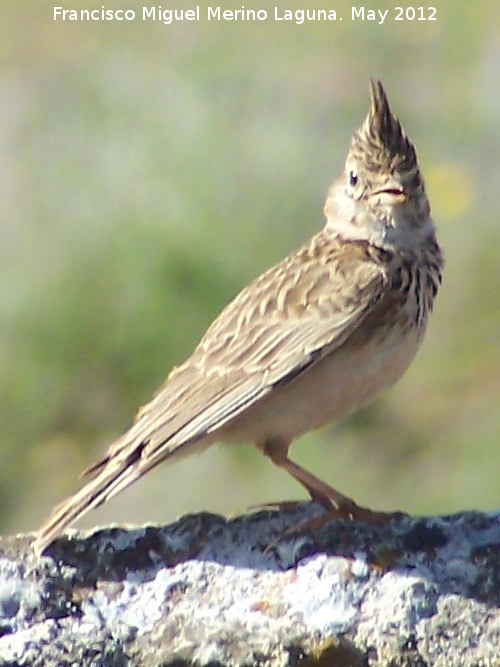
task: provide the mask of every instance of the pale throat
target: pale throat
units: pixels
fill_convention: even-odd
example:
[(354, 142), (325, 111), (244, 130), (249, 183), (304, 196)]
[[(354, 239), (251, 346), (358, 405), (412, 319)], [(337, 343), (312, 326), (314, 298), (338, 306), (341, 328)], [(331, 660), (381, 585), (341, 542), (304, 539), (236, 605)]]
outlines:
[(370, 198), (358, 200), (346, 194), (342, 182), (336, 182), (329, 191), (324, 210), (326, 220), (325, 231), (348, 241), (367, 241), (371, 244), (386, 250), (395, 251), (413, 251), (435, 233), (434, 224), (429, 214), (429, 208), (424, 193), (421, 198), (394, 205), (383, 203), (377, 199)]

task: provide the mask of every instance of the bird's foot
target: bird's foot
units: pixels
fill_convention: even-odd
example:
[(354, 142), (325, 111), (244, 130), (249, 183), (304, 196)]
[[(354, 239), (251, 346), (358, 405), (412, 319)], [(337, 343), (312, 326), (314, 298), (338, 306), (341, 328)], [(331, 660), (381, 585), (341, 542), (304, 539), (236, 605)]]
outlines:
[[(409, 515), (400, 511), (388, 512), (377, 511), (357, 505), (354, 501), (349, 500), (349, 502), (338, 506), (331, 505), (323, 514), (300, 521), (286, 529), (268, 544), (264, 550), (264, 553), (268, 553), (280, 542), (285, 539), (300, 535), (306, 532), (315, 531), (320, 529), (334, 521), (343, 520), (350, 520), (354, 522), (369, 524), (376, 526), (384, 526), (388, 525), (393, 521), (401, 520)], [(324, 507), (324, 502), (312, 501)], [(274, 505), (281, 505), (281, 503), (277, 503)], [(286, 505), (294, 503), (283, 503)]]
[(293, 511), (304, 505), (308, 500), (298, 501), (294, 501), (290, 500), (288, 501), (272, 501), (264, 503), (259, 503), (254, 505), (250, 505), (248, 509), (252, 511), (259, 510), (266, 510), (289, 511)]
[(317, 499), (313, 498), (313, 502), (316, 502), (324, 507), (326, 512), (318, 518), (324, 523), (337, 519), (348, 519), (355, 521), (377, 525), (386, 525), (396, 519), (400, 519), (407, 515), (401, 511), (390, 512), (386, 512), (375, 510), (360, 506), (350, 499), (346, 499), (339, 503), (334, 502), (325, 503), (322, 498)]

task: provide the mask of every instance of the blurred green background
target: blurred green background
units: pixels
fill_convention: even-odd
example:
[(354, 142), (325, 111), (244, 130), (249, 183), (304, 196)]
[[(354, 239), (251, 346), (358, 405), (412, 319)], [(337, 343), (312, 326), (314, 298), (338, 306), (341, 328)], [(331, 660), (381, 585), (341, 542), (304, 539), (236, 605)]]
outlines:
[[(499, 506), (500, 424), (499, 204), (500, 162), (500, 5), (489, 0), (444, 2), (435, 0), (436, 22), (394, 22), (394, 9), (382, 0), (364, 6), (391, 10), (384, 24), (351, 21), (351, 4), (316, 1), (314, 8), (331, 7), (344, 17), (342, 22), (188, 22), (166, 25), (161, 22), (53, 22), (53, 3), (3, 0), (0, 30), (0, 191), (0, 521), (3, 532), (35, 529), (55, 502), (78, 487), (77, 475), (130, 423), (138, 406), (147, 401), (174, 365), (184, 360), (217, 312), (251, 279), (306, 240), (323, 225), (322, 206), (329, 183), (341, 170), (350, 137), (366, 115), (369, 76), (382, 78), (394, 109), (417, 148), (447, 261), (445, 279), (422, 351), (401, 382), (362, 413), (298, 440), (291, 451), (295, 459), (362, 503), (378, 508), (440, 513), (467, 508), (492, 509)], [(213, 447), (201, 456), (160, 468), (106, 506), (87, 516), (83, 526), (109, 522), (173, 521), (179, 514), (201, 510), (235, 512), (265, 501), (306, 498), (301, 488), (248, 445), (235, 448)], [(70, 2), (65, 7), (137, 8), (140, 2)], [(312, 8), (310, 1), (280, 3), (279, 8)], [(272, 9), (270, 4), (249, 0), (244, 7)], [(194, 7), (180, 1), (168, 7)]]

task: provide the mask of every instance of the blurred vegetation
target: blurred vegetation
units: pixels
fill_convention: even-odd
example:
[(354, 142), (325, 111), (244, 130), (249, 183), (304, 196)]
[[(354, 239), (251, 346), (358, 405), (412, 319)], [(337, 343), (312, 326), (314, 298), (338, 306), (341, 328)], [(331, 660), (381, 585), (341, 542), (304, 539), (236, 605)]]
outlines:
[[(4, 0), (0, 39), (1, 242), (0, 247), (0, 520), (3, 531), (33, 530), (57, 500), (77, 487), (77, 475), (129, 424), (138, 406), (147, 401), (175, 363), (182, 362), (218, 311), (247, 281), (287, 254), (321, 226), (323, 199), (331, 179), (340, 172), (351, 134), (365, 116), (370, 75), (383, 79), (396, 114), (417, 146), (447, 262), (445, 279), (423, 350), (399, 385), (361, 413), (299, 440), (292, 456), (362, 503), (417, 512), (445, 512), (467, 507), (488, 509), (498, 506), (500, 357), (498, 184), (500, 180), (500, 95), (498, 91), (500, 6), (489, 1), (438, 3), (437, 22), (351, 22), (349, 5), (342, 0), (332, 3), (344, 22), (180, 23), (53, 22), (51, 3)], [(106, 507), (86, 518), (86, 526), (107, 521), (173, 520), (179, 513), (201, 510), (232, 512), (260, 502), (303, 497), (303, 491), (250, 447), (214, 448), (194, 459), (161, 468)], [(141, 8), (141, 3), (113, 1), (105, 7)], [(305, 7), (305, 3), (287, 2), (280, 7)]]

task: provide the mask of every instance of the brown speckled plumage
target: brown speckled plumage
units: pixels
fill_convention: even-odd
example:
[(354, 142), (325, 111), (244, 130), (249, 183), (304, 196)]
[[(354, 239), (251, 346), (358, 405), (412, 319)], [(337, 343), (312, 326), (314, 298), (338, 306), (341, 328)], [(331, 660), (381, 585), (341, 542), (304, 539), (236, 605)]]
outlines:
[(91, 508), (103, 503), (164, 460), (198, 451), (216, 441), (232, 443), (250, 440), (276, 464), (284, 468), (306, 487), (312, 498), (326, 507), (336, 507), (352, 516), (368, 517), (370, 513), (288, 459), (288, 449), (294, 437), (357, 410), (403, 374), (419, 347), (441, 278), (442, 262), (415, 150), (392, 112), (382, 85), (377, 81), (371, 85), (371, 106), (363, 126), (354, 134), (343, 175), (330, 187), (325, 206), (326, 226), (305, 245), (251, 283), (218, 316), (187, 361), (173, 370), (154, 398), (140, 410), (132, 427), (111, 446), (105, 456), (85, 471), (94, 475), (76, 494), (57, 506), (39, 533), (36, 546), (40, 551), (65, 527)]

